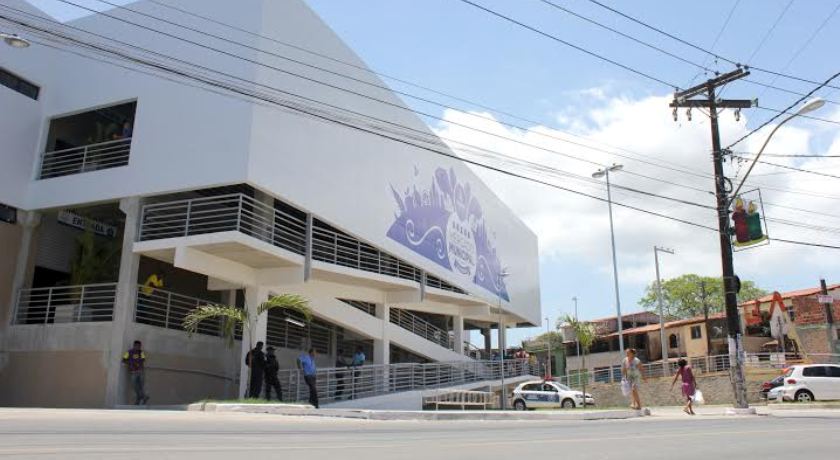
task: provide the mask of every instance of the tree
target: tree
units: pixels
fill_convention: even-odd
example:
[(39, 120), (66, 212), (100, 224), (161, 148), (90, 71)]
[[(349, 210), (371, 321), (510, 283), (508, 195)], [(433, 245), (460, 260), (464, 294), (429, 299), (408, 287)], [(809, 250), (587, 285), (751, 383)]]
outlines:
[(527, 343), (523, 342), (523, 347), (527, 352), (529, 347), (535, 349), (542, 349), (546, 347), (546, 344), (550, 344), (551, 350), (555, 350), (563, 346), (564, 339), (562, 333), (555, 331), (547, 332), (527, 341)]
[[(666, 318), (684, 319), (704, 315), (706, 305), (710, 314), (723, 311), (725, 303), (723, 292), (722, 278), (716, 277), (704, 277), (694, 274), (686, 274), (679, 277), (662, 281), (663, 307), (663, 312)], [(647, 310), (658, 313), (657, 285), (655, 280), (647, 287), (644, 295), (639, 301), (639, 305)], [(738, 296), (739, 302), (749, 301), (767, 294), (767, 292), (759, 288), (751, 281), (741, 281), (741, 290)]]
[[(257, 307), (255, 318), (251, 318), (248, 308), (240, 308), (229, 305), (215, 304), (199, 306), (187, 314), (183, 322), (183, 328), (191, 335), (197, 332), (200, 324), (205, 321), (215, 319), (220, 321), (221, 333), (230, 348), (234, 346), (237, 329), (241, 327), (243, 336), (246, 340), (243, 345), (247, 343), (249, 351), (254, 347), (252, 330), (259, 316), (271, 310), (282, 310), (299, 313), (309, 322), (313, 316), (307, 299), (301, 296), (292, 294), (284, 294), (271, 297)], [(250, 388), (250, 371), (249, 374), (246, 388)], [(240, 366), (245, 365), (240, 360)]]
[[(574, 332), (581, 349), (581, 362), (578, 375), (580, 375), (586, 367), (585, 364), (585, 357), (595, 340), (597, 335), (596, 327), (591, 323), (578, 321), (573, 315), (567, 315), (564, 320)], [(582, 385), (584, 408), (586, 403), (586, 385), (588, 378), (588, 374), (582, 381)]]

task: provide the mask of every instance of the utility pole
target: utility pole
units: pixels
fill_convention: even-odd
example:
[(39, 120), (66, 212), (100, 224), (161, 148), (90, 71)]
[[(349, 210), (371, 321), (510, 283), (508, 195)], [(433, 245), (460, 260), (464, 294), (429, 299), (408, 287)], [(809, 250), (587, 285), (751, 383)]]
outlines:
[[(744, 369), (744, 354), (737, 301), (736, 280), (734, 269), (729, 223), (729, 199), (726, 187), (727, 180), (723, 172), (723, 152), (721, 146), (718, 119), (718, 109), (732, 108), (737, 109), (753, 107), (753, 100), (718, 100), (716, 96), (716, 88), (749, 75), (749, 72), (741, 68), (734, 71), (718, 76), (692, 88), (676, 93), (670, 107), (674, 108), (675, 117), (677, 108), (705, 108), (709, 110), (711, 126), (719, 238), (721, 254), (723, 286), (724, 291), (727, 322), (730, 368), (730, 376), (734, 391), (736, 409), (748, 409), (748, 405)], [(705, 93), (706, 99), (689, 99)]]
[[(827, 343), (829, 347), (829, 353), (831, 354), (835, 353), (835, 342), (838, 334), (834, 330), (834, 321), (832, 309), (833, 305), (832, 303), (824, 303), (824, 307), (826, 319)], [(827, 285), (825, 279), (820, 279), (821, 293), (824, 296), (828, 296)]]
[(664, 377), (670, 375), (670, 371), (668, 351), (665, 340), (664, 311), (663, 302), (663, 298), (661, 282), (659, 266), (658, 255), (660, 251), (673, 255), (675, 252), (671, 249), (654, 246), (657, 292), (658, 308), (660, 328), (660, 339), (662, 363), (662, 372)]
[(711, 355), (711, 342), (709, 322), (709, 306), (707, 300), (708, 297), (706, 287), (706, 283), (704, 279), (700, 281), (701, 296), (701, 300), (703, 308), (704, 314), (704, 319), (707, 350), (706, 353), (707, 355)]

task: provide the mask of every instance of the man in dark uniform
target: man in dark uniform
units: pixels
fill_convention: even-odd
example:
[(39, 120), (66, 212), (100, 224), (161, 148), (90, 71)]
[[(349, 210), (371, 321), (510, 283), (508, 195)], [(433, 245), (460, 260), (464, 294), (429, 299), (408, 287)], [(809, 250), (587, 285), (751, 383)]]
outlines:
[(273, 388), (278, 401), (282, 401), (282, 389), (278, 377), (279, 365), (274, 352), (274, 347), (268, 346), (266, 350), (265, 379), (266, 388), (265, 389), (265, 400), (271, 400), (271, 393)]
[(266, 362), (265, 354), (262, 350), (263, 346), (263, 342), (258, 340), (254, 349), (250, 350), (246, 356), (245, 364), (250, 367), (250, 383), (247, 397), (252, 398), (259, 398), (261, 393), (264, 377), (264, 373)]

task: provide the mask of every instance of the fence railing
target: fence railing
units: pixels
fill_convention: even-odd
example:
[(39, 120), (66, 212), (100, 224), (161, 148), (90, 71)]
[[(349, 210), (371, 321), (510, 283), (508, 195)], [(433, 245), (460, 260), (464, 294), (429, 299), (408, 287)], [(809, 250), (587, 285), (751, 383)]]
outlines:
[[(747, 353), (744, 360), (745, 367), (757, 369), (782, 369), (791, 365), (809, 362), (820, 362), (817, 358), (821, 356), (829, 363), (833, 355), (816, 355), (807, 357), (801, 354), (791, 353)], [(587, 371), (580, 375), (576, 369), (568, 369), (569, 375), (557, 377), (555, 378), (566, 384), (576, 386), (581, 384), (585, 377), (589, 383), (610, 383), (621, 382), (621, 364), (616, 364), (608, 367)], [(695, 375), (728, 371), (730, 367), (730, 356), (726, 355), (714, 355), (685, 358), (691, 366)], [(671, 360), (667, 362), (658, 362), (643, 364), (642, 369), (643, 376), (651, 378), (674, 375), (678, 368), (677, 361)], [(836, 357), (840, 360), (840, 354)]]
[[(219, 302), (189, 296), (161, 289), (138, 285), (135, 313), (135, 322), (170, 329), (183, 330), (183, 321), (188, 313), (199, 306), (218, 303)], [(221, 336), (222, 332), (220, 319), (211, 319), (200, 322), (197, 333), (214, 336)]]
[[(410, 363), (383, 365), (369, 365), (357, 367), (318, 369), (316, 376), (316, 386), (321, 403), (326, 403), (341, 400), (362, 398), (397, 392), (440, 388), (484, 381), (496, 381), (501, 379), (503, 364), (499, 361), (471, 361), (460, 362), (415, 364)], [(309, 393), (301, 371), (296, 369), (280, 370), (279, 378), (283, 391), (283, 399), (290, 402), (307, 401)], [(504, 374), (506, 378), (539, 374), (538, 366), (532, 366), (525, 360), (507, 360), (504, 364)]]
[(44, 152), (42, 159), (39, 179), (45, 179), (103, 169), (125, 166), (129, 162), (131, 138), (123, 138), (123, 139), (108, 141), (71, 148)]
[(390, 308), (390, 322), (399, 326), (421, 337), (445, 348), (452, 348), (452, 341), (448, 332), (434, 325), (417, 315), (407, 310), (396, 308)]
[(97, 284), (25, 289), (21, 289), (18, 293), (13, 320), (13, 324), (42, 324), (88, 322), (107, 322), (112, 320), (116, 293), (116, 284), (111, 282), (106, 284)]

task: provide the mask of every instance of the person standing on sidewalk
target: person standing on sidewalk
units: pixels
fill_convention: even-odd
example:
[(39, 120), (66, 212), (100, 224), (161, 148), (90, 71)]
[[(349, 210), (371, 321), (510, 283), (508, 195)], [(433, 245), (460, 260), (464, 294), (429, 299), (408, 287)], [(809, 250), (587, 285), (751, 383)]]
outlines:
[(316, 352), (314, 348), (310, 348), (307, 353), (302, 353), (298, 359), (298, 366), (302, 371), (304, 376), (304, 380), (309, 389), (309, 403), (317, 409), (319, 405), (317, 390), (317, 385), (316, 374), (317, 370), (315, 360)]
[(631, 408), (638, 410), (642, 409), (639, 393), (639, 387), (643, 376), (641, 366), (641, 362), (636, 356), (636, 351), (633, 347), (626, 350), (626, 356), (623, 361), (621, 366), (622, 378), (626, 381), (630, 388), (631, 400)]
[(253, 349), (247, 353), (245, 362), (249, 368), (249, 373), (250, 379), (247, 397), (256, 399), (260, 397), (262, 390), (266, 360), (264, 352), (262, 351), (264, 343), (262, 341), (258, 341)]
[(696, 390), (696, 382), (691, 367), (684, 358), (678, 360), (679, 368), (673, 379), (671, 387), (672, 391), (678, 377), (682, 379), (682, 394), (686, 399), (686, 403), (683, 409), (683, 411), (690, 415), (696, 415), (693, 409), (693, 400)]
[(278, 378), (279, 364), (276, 357), (274, 347), (268, 346), (266, 350), (265, 379), (265, 399), (270, 401), (272, 391), (273, 389), (278, 401), (282, 401), (282, 389)]
[(122, 362), (126, 364), (135, 394), (135, 405), (147, 404), (149, 399), (149, 395), (145, 393), (145, 363), (146, 357), (139, 340), (135, 340), (131, 349), (123, 354)]

